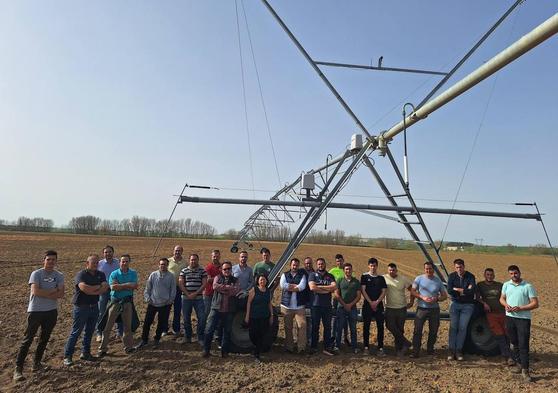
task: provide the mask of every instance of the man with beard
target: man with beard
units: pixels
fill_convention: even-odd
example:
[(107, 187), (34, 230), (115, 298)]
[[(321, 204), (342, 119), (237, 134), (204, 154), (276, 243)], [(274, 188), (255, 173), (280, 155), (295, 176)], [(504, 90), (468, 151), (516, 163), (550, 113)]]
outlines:
[(334, 356), (333, 343), (331, 337), (331, 323), (332, 309), (331, 300), (332, 294), (336, 289), (335, 277), (326, 271), (326, 262), (324, 258), (317, 258), (317, 271), (309, 275), (309, 286), (314, 295), (312, 306), (312, 329), (311, 352), (315, 353), (317, 349), (317, 345), (319, 336), (320, 321), (323, 325), (323, 353), (330, 356)]

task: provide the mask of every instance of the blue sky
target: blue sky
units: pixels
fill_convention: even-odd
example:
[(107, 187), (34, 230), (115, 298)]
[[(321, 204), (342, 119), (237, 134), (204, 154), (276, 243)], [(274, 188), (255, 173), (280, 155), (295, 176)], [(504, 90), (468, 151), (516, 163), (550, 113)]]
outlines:
[[(268, 198), (279, 186), (242, 13), (240, 23), (247, 95), (251, 156), (249, 152), (243, 102), (235, 1), (49, 1), (0, 2), (0, 166), (0, 218), (13, 220), (22, 215), (52, 218), (60, 226), (74, 216), (91, 214), (106, 218), (139, 216), (166, 218), (185, 182), (227, 188), (251, 188), (250, 156), (254, 167), (254, 181), (257, 198)], [(458, 199), (467, 201), (538, 202), (554, 243), (558, 243), (557, 156), (558, 37), (554, 37), (416, 125), (408, 133), (412, 193), (421, 205), (449, 207), (450, 203), (421, 201), (430, 198), (453, 200), (477, 130), (480, 134)], [(511, 5), (512, 1), (350, 1), (271, 1), (274, 7), (314, 59), (362, 64), (376, 63), (381, 55), (385, 67), (407, 67), (447, 71), (499, 17)], [(259, 1), (245, 0), (244, 4), (277, 157), (281, 183), (293, 180), (303, 171), (324, 164), (327, 155), (343, 152), (357, 128)], [(440, 78), (422, 75), (324, 68), (322, 69), (373, 135), (400, 121), (403, 102), (418, 103)], [(530, 0), (521, 5), (447, 84), (447, 88), (558, 11), (555, 0)], [(445, 239), (469, 241), (483, 237), (485, 243), (526, 245), (545, 242), (539, 223), (517, 220), (452, 217)], [(359, 213), (329, 211), (329, 227), (369, 236), (407, 237), (398, 225)], [(178, 207), (176, 217), (190, 217), (208, 222), (221, 231), (238, 228), (256, 207), (185, 205)], [(354, 176), (338, 201), (383, 204), (380, 191), (364, 168)], [(188, 194), (240, 198), (253, 196), (252, 192), (228, 190), (204, 192), (190, 190)], [(457, 208), (515, 211), (527, 211), (504, 205), (458, 203)], [(426, 216), (434, 238), (441, 238), (446, 222), (446, 217)], [(394, 184), (383, 159), (376, 156), (375, 161), (389, 184)], [(402, 138), (394, 139), (392, 151), (401, 162)]]

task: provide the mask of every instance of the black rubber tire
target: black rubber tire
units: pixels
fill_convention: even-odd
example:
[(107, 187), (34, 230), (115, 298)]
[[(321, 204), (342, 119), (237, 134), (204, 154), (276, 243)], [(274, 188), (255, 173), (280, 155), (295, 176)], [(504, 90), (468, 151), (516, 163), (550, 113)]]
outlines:
[[(249, 333), (248, 328), (243, 327), (243, 323), (245, 315), (245, 311), (236, 311), (233, 321), (231, 333), (231, 343), (230, 350), (234, 353), (250, 353), (253, 349), (253, 345), (249, 337)], [(265, 338), (264, 353), (270, 350), (277, 337), (279, 326), (278, 317), (276, 313), (274, 313), (274, 319), (272, 327), (268, 331), (268, 333)]]
[(233, 253), (237, 253), (238, 251), (238, 247), (235, 245), (233, 245), (230, 250), (232, 254)]
[(469, 323), (464, 349), (465, 353), (487, 356), (494, 356), (500, 354), (498, 343), (495, 338), (490, 329), (483, 309), (481, 305), (477, 302), (475, 309), (475, 311)]

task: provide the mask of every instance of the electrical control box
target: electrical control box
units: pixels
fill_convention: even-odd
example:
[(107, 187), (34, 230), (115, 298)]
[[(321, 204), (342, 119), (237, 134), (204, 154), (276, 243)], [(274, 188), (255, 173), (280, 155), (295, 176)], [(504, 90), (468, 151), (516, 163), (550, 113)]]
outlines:
[(363, 148), (363, 142), (362, 135), (360, 134), (353, 134), (351, 140), (351, 146), (350, 150), (353, 151), (357, 151)]
[(314, 190), (315, 188), (315, 181), (314, 174), (312, 173), (307, 173), (302, 175), (302, 187), (300, 188), (307, 190)]

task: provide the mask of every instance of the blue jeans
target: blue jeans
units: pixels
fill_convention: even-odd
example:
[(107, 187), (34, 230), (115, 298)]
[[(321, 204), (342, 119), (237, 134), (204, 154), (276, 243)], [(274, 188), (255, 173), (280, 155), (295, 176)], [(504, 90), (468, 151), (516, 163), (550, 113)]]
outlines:
[[(350, 311), (346, 311), (342, 306), (337, 308), (336, 313), (338, 324), (338, 326), (344, 326), (348, 322), (349, 327), (350, 331), (351, 341), (351, 345), (352, 349), (357, 349), (357, 333), (356, 329), (357, 317), (357, 308), (353, 307)], [(336, 336), (336, 344), (339, 349), (341, 345), (342, 331), (344, 329), (337, 329)]]
[(91, 305), (79, 306), (74, 305), (73, 310), (73, 321), (70, 335), (66, 343), (64, 351), (64, 357), (71, 358), (74, 352), (76, 343), (85, 327), (85, 330), (82, 342), (82, 354), (89, 354), (91, 351), (91, 341), (98, 318), (99, 313), (98, 304)]
[[(104, 314), (108, 303), (110, 299), (110, 292), (107, 292), (99, 296), (98, 307), (98, 317), (97, 322), (95, 326), (96, 335), (101, 336), (104, 332), (98, 328), (98, 323), (101, 319), (103, 315)], [(117, 323), (118, 334), (119, 336), (123, 336), (123, 326), (121, 322)]]
[(449, 350), (453, 352), (461, 352), (463, 348), (467, 332), (468, 325), (474, 311), (474, 304), (464, 303), (452, 302), (450, 309), (450, 318), (449, 341)]
[(204, 337), (205, 323), (205, 312), (203, 298), (197, 299), (188, 299), (182, 298), (182, 308), (184, 320), (185, 334), (185, 338), (190, 341), (192, 337), (192, 324), (191, 320), (192, 308), (195, 311), (197, 320), (197, 338), (199, 342), (203, 342)]
[(206, 328), (205, 332), (204, 343), (204, 351), (209, 352), (215, 331), (222, 325), (224, 331), (222, 336), (221, 351), (223, 353), (228, 353), (230, 350), (230, 339), (232, 328), (234, 313), (230, 312), (219, 312), (215, 309), (211, 309), (208, 319), (209, 323)]
[(175, 333), (179, 334), (180, 332), (181, 319), (182, 311), (182, 293), (179, 287), (177, 285), (176, 289), (176, 293), (173, 305), (173, 317), (172, 328)]
[(323, 325), (323, 343), (324, 349), (331, 349), (332, 344), (331, 341), (331, 326), (332, 310), (331, 306), (312, 306), (312, 333), (311, 348), (316, 349), (319, 337), (320, 320)]

